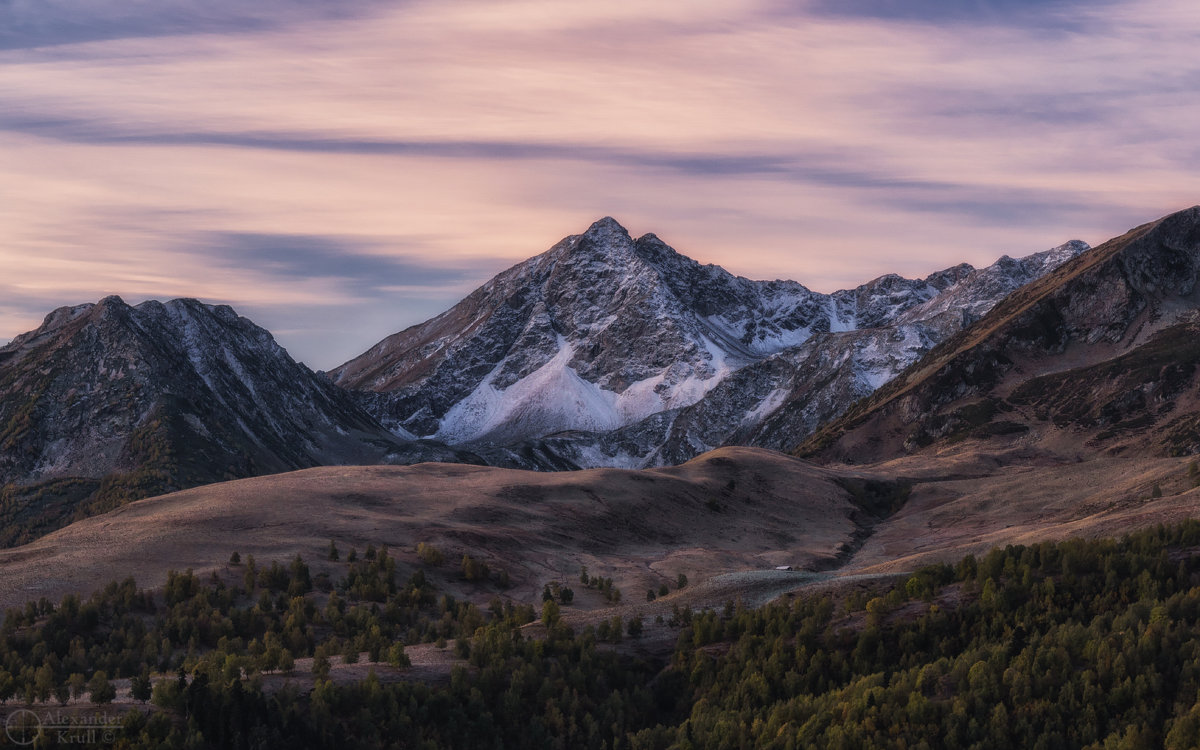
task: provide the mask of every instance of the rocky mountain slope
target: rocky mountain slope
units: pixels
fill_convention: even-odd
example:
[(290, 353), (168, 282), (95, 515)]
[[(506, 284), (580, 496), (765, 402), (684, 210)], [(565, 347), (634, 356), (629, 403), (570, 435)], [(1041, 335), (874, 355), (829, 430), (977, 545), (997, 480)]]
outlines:
[(731, 275), (716, 267), (700, 265), (674, 252), (651, 234), (634, 241), (613, 219), (602, 219), (582, 235), (568, 237), (547, 252), (502, 273), (446, 313), (389, 338), (331, 373), (337, 385), (380, 394), (372, 403), (387, 424), (412, 434), (459, 443), (477, 441), (500, 443), (571, 429), (603, 430), (623, 426), (660, 411), (693, 403), (734, 369), (807, 338), (815, 331), (846, 327), (857, 299), (838, 304), (793, 282), (754, 283)]
[(915, 281), (890, 274), (856, 288), (823, 295), (790, 281), (753, 282), (681, 256), (652, 234), (635, 239), (608, 217), (544, 253), (497, 276), (446, 313), (390, 337), (330, 374), (337, 384), (360, 393), (366, 408), (401, 436), (419, 435), (474, 447), (495, 463), (533, 468), (632, 467), (681, 463), (713, 447), (732, 443), (786, 448), (882, 384), (942, 339), (971, 322), (1008, 293), (1087, 248), (1077, 241), (1018, 261), (1006, 258), (983, 270), (963, 264)]
[(186, 299), (129, 306), (115, 296), (99, 302), (54, 310), (37, 330), (21, 335), (0, 350), (0, 514), (1, 542), (11, 543), (57, 526), (76, 514), (101, 510), (133, 499), (205, 483), (331, 463), (395, 461), (417, 458), (465, 458), (450, 451), (402, 444), (344, 393), (292, 360), (267, 332), (224, 306), (215, 307)]
[(1200, 451), (1200, 347), (1200, 289), (1200, 207), (1194, 207), (1135, 229), (1070, 262), (1010, 296), (977, 323), (945, 342), (914, 366), (802, 445), (801, 453), (826, 460), (864, 462), (956, 449), (1021, 451), (1050, 458), (1071, 459), (1139, 453), (1146, 455), (1188, 455)]

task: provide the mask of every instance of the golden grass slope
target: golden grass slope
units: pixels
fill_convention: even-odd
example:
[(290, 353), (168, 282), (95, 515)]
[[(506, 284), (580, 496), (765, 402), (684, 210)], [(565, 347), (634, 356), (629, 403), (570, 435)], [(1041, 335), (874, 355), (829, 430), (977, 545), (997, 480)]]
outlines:
[(1189, 472), (1190, 458), (1106, 457), (1088, 461), (1062, 462), (986, 453), (975, 446), (961, 446), (957, 451), (909, 457), (870, 467), (872, 471), (910, 477), (915, 483), (905, 507), (878, 526), (843, 570), (856, 573), (910, 571), (933, 561), (954, 562), (969, 554), (981, 555), (992, 548), (1076, 537), (1119, 537), (1134, 530), (1200, 516), (1200, 489)]
[(450, 464), (319, 468), (216, 484), (136, 502), (101, 516), (83, 520), (25, 546), (0, 552), (0, 606), (15, 606), (44, 595), (53, 601), (70, 592), (86, 595), (111, 580), (133, 576), (144, 588), (162, 585), (169, 569), (205, 571), (223, 567), (234, 550), (262, 561), (286, 561), (299, 553), (319, 570), (322, 552), (333, 538), (343, 552), (387, 543), (401, 562), (416, 567), (415, 545), (424, 540), (447, 554), (438, 581), (454, 590), (459, 560), (464, 552), (509, 572), (515, 585), (507, 594), (531, 601), (548, 580), (576, 581), (581, 564), (594, 574), (612, 578), (628, 599), (683, 573), (696, 582), (723, 571), (830, 562), (851, 540), (856, 528), (851, 500), (830, 471), (784, 455), (758, 449), (730, 448), (711, 452), (681, 466), (649, 471), (598, 470), (564, 473), (541, 473)]

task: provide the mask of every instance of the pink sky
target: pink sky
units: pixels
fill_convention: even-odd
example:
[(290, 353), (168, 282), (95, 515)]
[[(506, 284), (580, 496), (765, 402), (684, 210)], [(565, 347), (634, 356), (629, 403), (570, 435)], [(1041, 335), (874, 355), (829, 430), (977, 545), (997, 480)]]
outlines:
[(390, 333), (440, 311), (496, 272), (611, 214), (636, 235), (652, 231), (687, 255), (753, 278), (791, 277), (819, 291), (854, 286), (888, 271), (918, 276), (963, 261), (984, 265), (1002, 254), (1025, 255), (1076, 237), (1096, 243), (1144, 221), (1199, 202), (1200, 6), (1181, 0), (1085, 3), (999, 0), (948, 16), (931, 0), (899, 6), (888, 0), (678, 3), (442, 2), (238, 3), (231, 0), (61, 0), (0, 7), (0, 341), (35, 326), (49, 309), (118, 293), (130, 301), (188, 296), (229, 304), (273, 331), (295, 356), (316, 368), (332, 367)]

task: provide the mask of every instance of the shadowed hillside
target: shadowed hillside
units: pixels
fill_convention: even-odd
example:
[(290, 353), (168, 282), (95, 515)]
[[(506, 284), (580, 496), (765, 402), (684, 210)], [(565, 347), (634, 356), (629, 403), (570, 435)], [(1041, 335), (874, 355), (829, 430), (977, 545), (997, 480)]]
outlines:
[(513, 596), (531, 601), (546, 581), (577, 578), (581, 564), (630, 592), (656, 587), (684, 573), (695, 581), (731, 569), (826, 565), (854, 540), (860, 510), (830, 472), (782, 455), (754, 449), (724, 449), (678, 467), (640, 472), (605, 469), (553, 474), (447, 464), (425, 464), (409, 467), (328, 467), (212, 485), (136, 502), (99, 517), (83, 520), (28, 545), (0, 553), (0, 604), (8, 605), (43, 595), (56, 598), (70, 591), (85, 592), (131, 574), (146, 586), (159, 585), (169, 569), (211, 569), (223, 565), (234, 550), (265, 560), (285, 560), (299, 553), (309, 560), (333, 538), (342, 547), (388, 544), (399, 560), (415, 563), (415, 544), (426, 542), (443, 551), (452, 572), (465, 552), (511, 574)]

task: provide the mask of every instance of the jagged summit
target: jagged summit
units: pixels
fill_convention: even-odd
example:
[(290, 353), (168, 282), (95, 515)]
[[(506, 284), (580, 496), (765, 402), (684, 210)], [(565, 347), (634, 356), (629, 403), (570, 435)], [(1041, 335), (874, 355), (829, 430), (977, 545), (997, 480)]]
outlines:
[[(889, 274), (852, 290), (820, 295), (793, 281), (752, 281), (680, 254), (652, 233), (635, 239), (614, 219), (604, 216), (581, 234), (567, 237), (548, 250), (499, 274), (444, 314), (389, 337), (329, 374), (338, 385), (361, 393), (364, 405), (397, 435), (460, 443), (501, 445), (566, 431), (606, 433), (697, 405), (733, 373), (832, 333), (888, 328), (903, 314), (962, 284), (975, 270), (964, 264), (915, 281)], [(922, 352), (941, 338), (918, 331), (907, 336), (911, 346)], [(1032, 273), (1023, 264), (1014, 274)]]
[(584, 238), (593, 237), (606, 234), (617, 234), (622, 235), (628, 238), (630, 236), (628, 230), (615, 219), (610, 216), (605, 216), (592, 223), (587, 231), (581, 236)]

